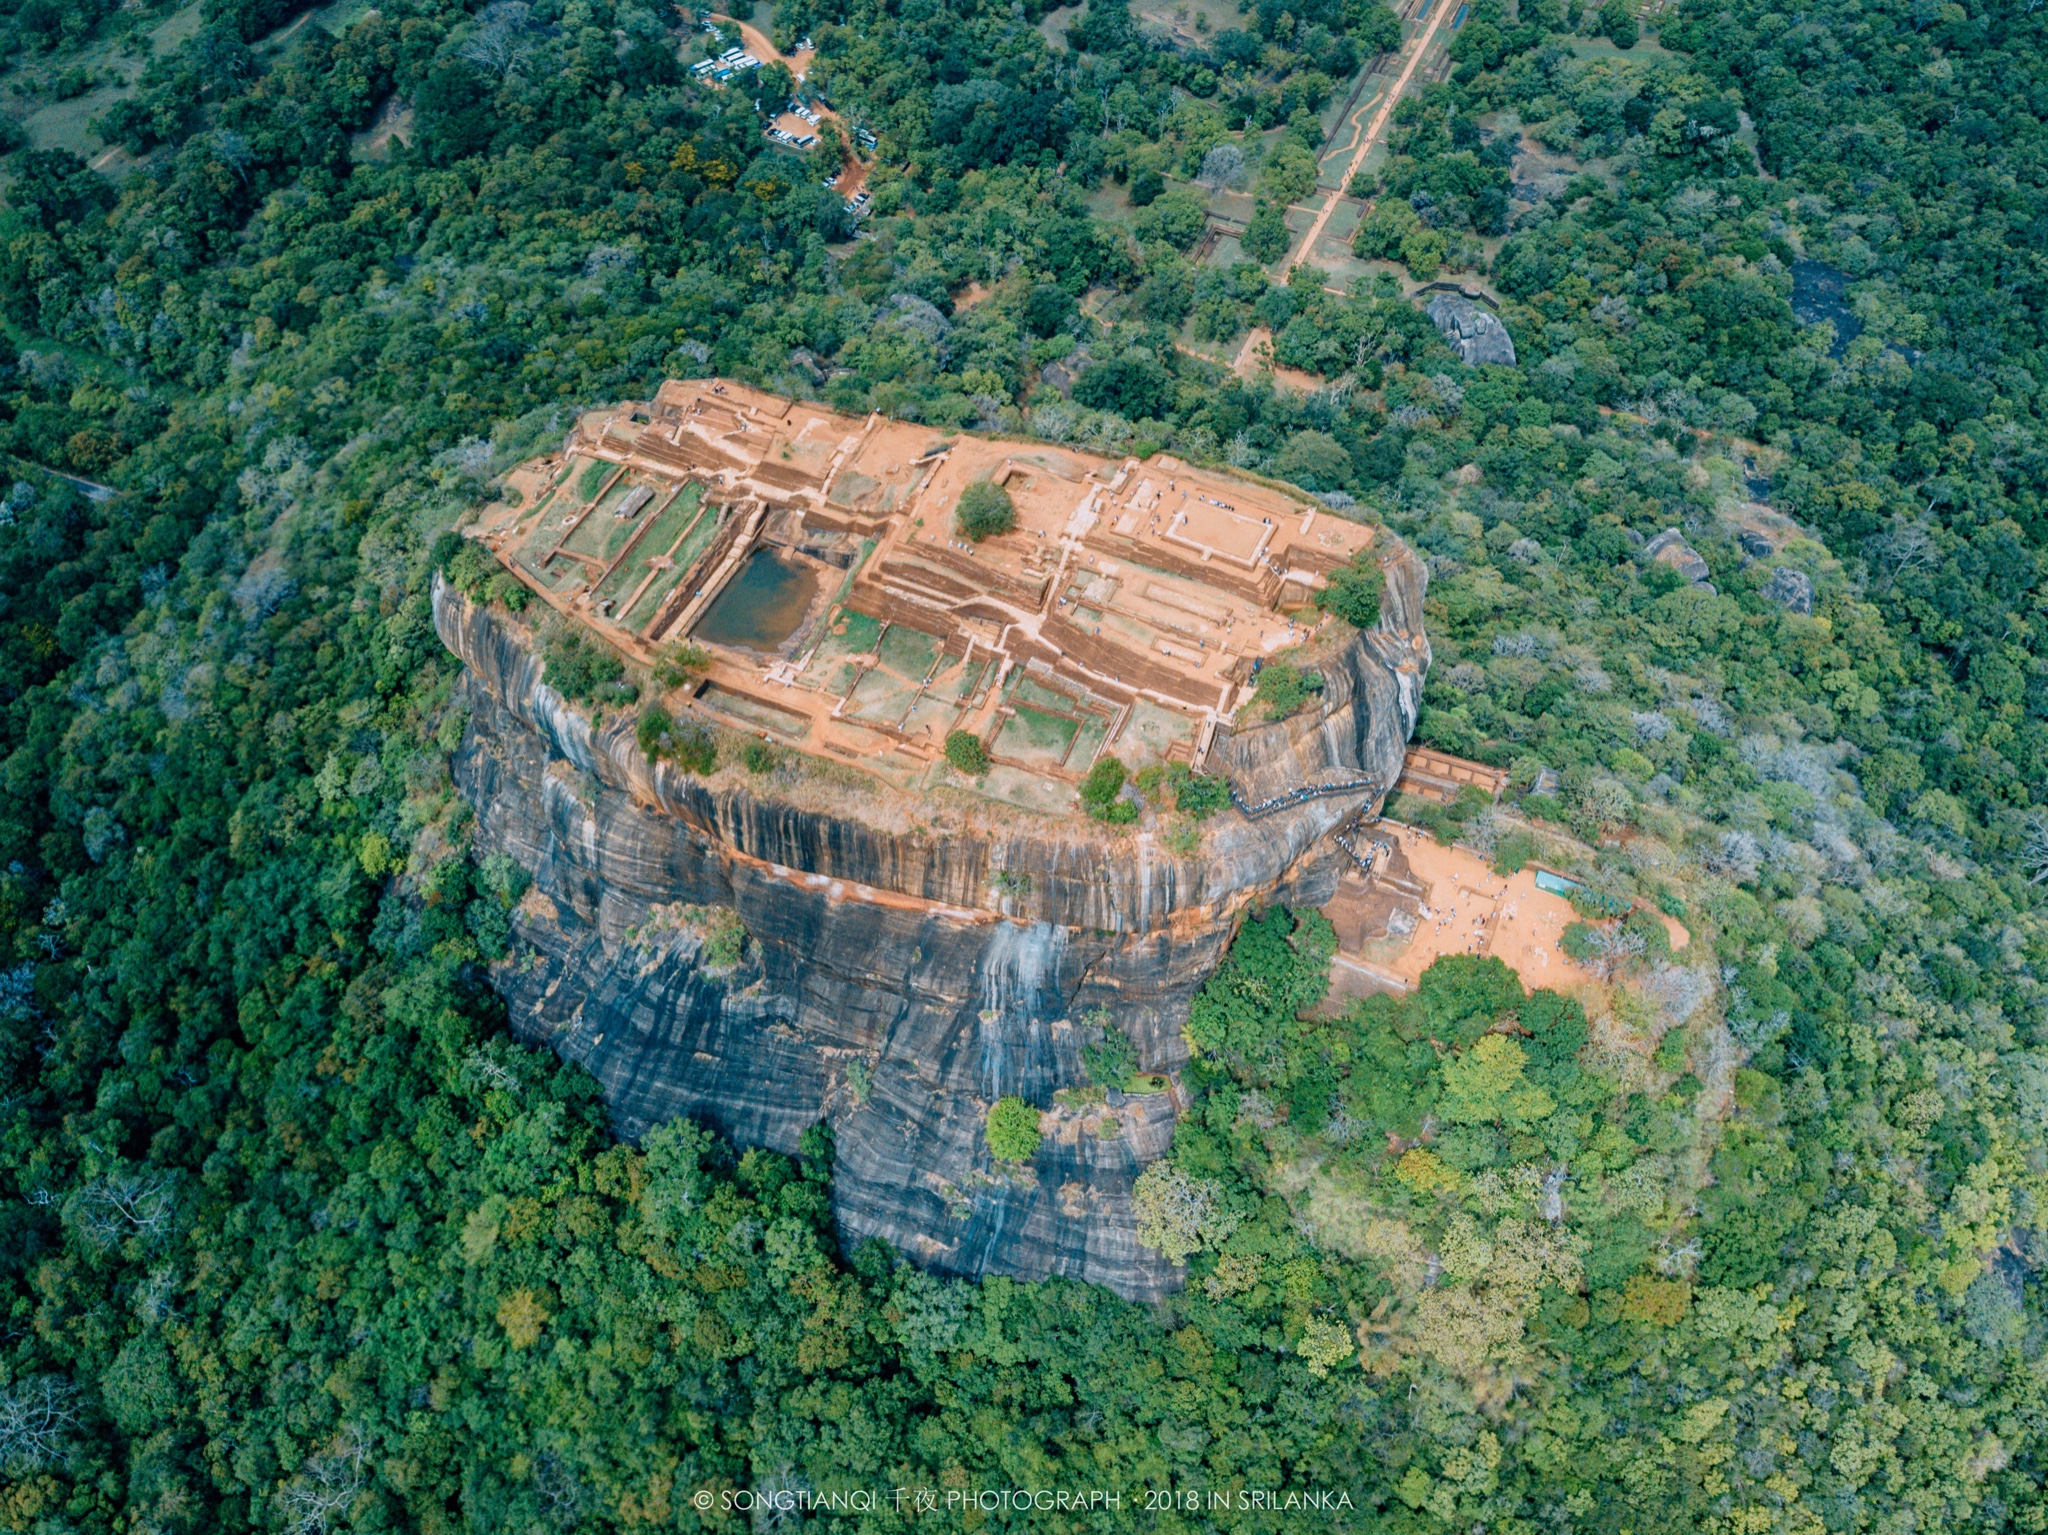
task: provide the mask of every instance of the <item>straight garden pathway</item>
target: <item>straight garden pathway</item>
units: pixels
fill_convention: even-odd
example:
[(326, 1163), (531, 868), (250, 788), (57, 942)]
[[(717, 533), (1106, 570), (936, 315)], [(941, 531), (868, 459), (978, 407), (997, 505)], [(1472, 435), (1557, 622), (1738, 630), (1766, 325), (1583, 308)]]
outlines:
[[(1394, 109), (1405, 92), (1445, 18), (1457, 9), (1457, 0), (1435, 0), (1430, 21), (1407, 51), (1403, 70), (1385, 97), (1378, 112), (1356, 150), (1339, 189), (1340, 197), (1383, 134)], [(1338, 202), (1338, 197), (1332, 196), (1304, 238), (1293, 259), (1296, 263), (1308, 260)]]
[[(1458, 10), (1458, 0), (1434, 0), (1428, 24), (1404, 47), (1402, 70), (1383, 98), (1378, 111), (1359, 143), (1336, 192), (1328, 196), (1304, 237), (1288, 256), (1284, 270), (1308, 262), (1332, 215), (1352, 179), (1381, 138), (1394, 111), (1431, 46), (1445, 18)], [(1241, 372), (1253, 362), (1253, 350), (1259, 335), (1256, 331), (1245, 342), (1233, 364), (1233, 370)]]

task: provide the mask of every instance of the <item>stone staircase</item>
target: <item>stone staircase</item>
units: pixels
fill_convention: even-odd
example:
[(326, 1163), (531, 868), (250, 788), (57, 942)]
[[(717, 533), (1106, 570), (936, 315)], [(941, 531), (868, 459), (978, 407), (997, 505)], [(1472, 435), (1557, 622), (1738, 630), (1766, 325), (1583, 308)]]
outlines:
[(1334, 795), (1363, 792), (1372, 800), (1380, 794), (1380, 784), (1369, 776), (1329, 783), (1311, 784), (1256, 802), (1247, 802), (1233, 781), (1228, 789), (1232, 804), (1246, 819), (1255, 821), (1282, 810)]

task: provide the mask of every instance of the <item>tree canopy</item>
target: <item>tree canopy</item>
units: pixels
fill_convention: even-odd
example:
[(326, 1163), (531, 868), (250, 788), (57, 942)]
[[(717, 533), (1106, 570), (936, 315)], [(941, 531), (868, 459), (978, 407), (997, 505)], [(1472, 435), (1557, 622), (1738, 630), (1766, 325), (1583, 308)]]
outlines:
[[(1062, 14), (961, 0), (775, 6), (777, 45), (817, 44), (802, 90), (875, 142), (861, 209), (763, 128), (794, 76), (757, 98), (686, 69), (711, 39), (644, 0), (332, 7), (21, 2), (0, 16), (11, 86), (0, 246), (0, 1072), (0, 1524), (31, 1531), (689, 1527), (702, 1492), (1115, 1485), (1125, 1508), (1008, 1527), (1127, 1529), (1144, 1488), (1341, 1489), (1333, 1530), (2037, 1528), (2041, 1515), (2048, 728), (2042, 60), (2027, 7), (1687, 0), (1661, 11), (1473, 0), (1443, 78), (1413, 81), (1359, 195), (1355, 279), (1267, 271), (1291, 246), (1283, 214), (1356, 72), (1402, 32), (1382, 3), (1262, 0), (1187, 37), (1114, 3)], [(467, 709), (431, 621), (432, 578), (511, 609), (526, 592), (446, 532), (503, 469), (558, 442), (577, 410), (715, 370), (852, 410), (1268, 473), (1406, 538), (1429, 564), (1420, 739), (1505, 772), (1503, 800), (1441, 807), (1434, 827), (1504, 866), (1541, 856), (1578, 880), (1591, 981), (1568, 995), (1453, 957), (1408, 994), (1332, 1001), (1330, 924), (1276, 903), (1246, 919), (1189, 1013), (1173, 1146), (1134, 1180), (1139, 1237), (1186, 1267), (1187, 1287), (1153, 1308), (1065, 1282), (959, 1281), (837, 1239), (823, 1129), (793, 1158), (733, 1147), (686, 1123), (617, 1144), (588, 1074), (511, 1040), (491, 976), (519, 963), (520, 869), (482, 856), (449, 774)], [(1517, 360), (1469, 366), (1415, 301), (1425, 281), (1486, 284)], [(549, 682), (582, 709), (625, 711), (640, 680), (599, 647), (542, 637)], [(1220, 780), (1161, 776), (1129, 787), (1224, 816)], [(1305, 705), (1315, 668), (1271, 662), (1254, 697)], [(1698, 582), (1641, 550), (1674, 527), (1708, 569)], [(1208, 210), (1225, 193), (1254, 200), (1239, 259)], [(1256, 327), (1290, 382), (1224, 366)], [(747, 952), (744, 929), (694, 914), (712, 960)], [(1326, 601), (1356, 624), (1371, 582), (1340, 573)], [(1232, 1529), (1300, 1528), (1300, 1516), (1251, 1508)]]

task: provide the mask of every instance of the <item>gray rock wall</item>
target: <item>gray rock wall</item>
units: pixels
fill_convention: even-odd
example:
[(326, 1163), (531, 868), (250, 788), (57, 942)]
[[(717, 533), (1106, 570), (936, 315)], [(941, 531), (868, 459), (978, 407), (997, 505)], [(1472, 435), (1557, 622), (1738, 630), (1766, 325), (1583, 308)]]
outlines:
[[(434, 617), (443, 642), (466, 663), (471, 722), (455, 762), (456, 782), (477, 813), (479, 846), (511, 854), (536, 881), (514, 922), (527, 951), (495, 975), (518, 1032), (590, 1067), (626, 1137), (680, 1114), (705, 1119), (739, 1142), (792, 1150), (807, 1126), (827, 1117), (837, 1136), (836, 1209), (847, 1242), (878, 1235), (929, 1266), (955, 1272), (1080, 1277), (1134, 1296), (1157, 1296), (1176, 1284), (1176, 1270), (1137, 1244), (1129, 1190), (1140, 1168), (1171, 1145), (1172, 1096), (1131, 1098), (1117, 1138), (1056, 1133), (1025, 1172), (999, 1171), (980, 1140), (986, 1104), (1010, 1092), (1049, 1107), (1054, 1090), (1081, 1082), (1078, 1018), (1104, 1004), (1134, 1039), (1146, 1070), (1171, 1071), (1187, 1059), (1180, 1023), (1244, 909), (1274, 900), (1320, 904), (1337, 871), (1326, 834), (1359, 807), (1356, 795), (1312, 802), (1253, 823), (1225, 811), (1198, 858), (1173, 858), (1147, 836), (1111, 842), (1032, 819), (1005, 838), (892, 832), (733, 788), (713, 788), (643, 758), (624, 719), (599, 732), (553, 691), (518, 628), (437, 584)], [(1366, 773), (1391, 785), (1411, 728), (1429, 653), (1421, 629), (1423, 566), (1398, 544), (1390, 560), (1383, 623), (1328, 664), (1321, 712), (1231, 733), (1211, 756), (1250, 796)], [(687, 930), (646, 931), (654, 908), (676, 902), (736, 908), (754, 940), (740, 972), (710, 976)]]

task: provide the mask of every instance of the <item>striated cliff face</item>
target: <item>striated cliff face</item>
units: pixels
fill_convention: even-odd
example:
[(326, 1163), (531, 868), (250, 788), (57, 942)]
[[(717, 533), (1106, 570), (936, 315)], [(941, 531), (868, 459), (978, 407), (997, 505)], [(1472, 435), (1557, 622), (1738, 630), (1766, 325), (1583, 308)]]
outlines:
[[(1055, 1089), (1080, 1083), (1080, 1015), (1106, 1005), (1137, 1044), (1145, 1070), (1171, 1071), (1187, 1058), (1179, 1030), (1192, 994), (1214, 966), (1241, 911), (1271, 901), (1326, 900), (1337, 869), (1327, 834), (1361, 806), (1359, 793), (1314, 800), (1252, 822), (1226, 810), (1195, 858), (1174, 858), (1148, 836), (1108, 839), (1095, 826), (1013, 816), (997, 830), (898, 819), (757, 794), (744, 783), (689, 778), (640, 754), (627, 719), (599, 731), (551, 690), (517, 626), (437, 584), (434, 615), (442, 641), (466, 663), (471, 722), (456, 762), (457, 783), (476, 811), (482, 848), (509, 852), (536, 880), (514, 923), (528, 950), (497, 974), (517, 1030), (593, 1070), (626, 1137), (680, 1114), (705, 1119), (739, 1142), (793, 1150), (807, 1126), (827, 1117), (837, 1134), (837, 1214), (848, 1242), (879, 1235), (921, 1262), (947, 1271), (1084, 1278), (1133, 1296), (1156, 1296), (1176, 1284), (1176, 1270), (1137, 1244), (1129, 1191), (1140, 1169), (1171, 1144), (1173, 1095), (1129, 1098), (1109, 1139), (1057, 1116), (1032, 1167), (1001, 1172), (980, 1139), (985, 1105), (1007, 1093), (1050, 1107)], [(1430, 656), (1421, 623), (1423, 565), (1385, 533), (1391, 548), (1381, 626), (1326, 661), (1321, 711), (1219, 737), (1210, 759), (1253, 802), (1317, 781), (1396, 778)], [(694, 933), (661, 920), (671, 902), (733, 907), (754, 939), (738, 972), (707, 974)]]

